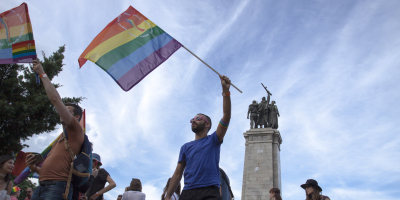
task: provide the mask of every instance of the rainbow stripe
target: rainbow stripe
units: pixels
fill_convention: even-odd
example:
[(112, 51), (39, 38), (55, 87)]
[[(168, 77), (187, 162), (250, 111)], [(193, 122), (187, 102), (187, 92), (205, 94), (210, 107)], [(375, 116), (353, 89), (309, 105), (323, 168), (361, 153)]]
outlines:
[(37, 58), (35, 44), (33, 38), (33, 33), (29, 15), (28, 8), (26, 3), (22, 3), (20, 6), (4, 12), (0, 14), (0, 64), (27, 63), (31, 63), (33, 59)]
[(12, 188), (12, 193), (16, 193), (16, 192), (21, 190), (19, 187), (15, 186)]
[(219, 123), (219, 125), (223, 128), (227, 129), (229, 125), (230, 124), (225, 122), (221, 119)]
[(127, 10), (112, 21), (98, 34), (78, 59), (79, 64), (81, 68), (88, 59), (99, 66), (111, 76), (124, 91), (128, 91), (150, 73), (171, 56), (175, 51), (179, 49), (182, 45), (159, 27), (131, 6)]

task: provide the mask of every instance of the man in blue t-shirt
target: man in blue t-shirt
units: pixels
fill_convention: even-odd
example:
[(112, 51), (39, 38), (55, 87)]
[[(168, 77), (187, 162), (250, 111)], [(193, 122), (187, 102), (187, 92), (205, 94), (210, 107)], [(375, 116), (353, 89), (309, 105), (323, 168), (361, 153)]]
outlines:
[(170, 199), (182, 177), (184, 171), (184, 187), (179, 200), (221, 200), (219, 189), (220, 185), (219, 172), (220, 147), (227, 130), (231, 116), (231, 104), (229, 88), (230, 88), (230, 81), (228, 77), (224, 76), (220, 76), (223, 93), (223, 117), (220, 121), (216, 131), (209, 135), (207, 135), (212, 125), (211, 119), (206, 115), (202, 114), (197, 114), (194, 118), (190, 120), (192, 130), (195, 134), (195, 140), (187, 143), (181, 147), (177, 167), (171, 179), (170, 185), (167, 191), (166, 200), (170, 200)]

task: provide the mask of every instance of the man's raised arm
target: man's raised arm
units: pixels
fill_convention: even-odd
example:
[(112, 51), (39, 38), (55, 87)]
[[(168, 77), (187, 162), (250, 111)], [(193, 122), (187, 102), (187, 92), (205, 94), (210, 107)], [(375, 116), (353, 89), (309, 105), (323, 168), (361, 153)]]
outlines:
[(230, 81), (228, 77), (224, 76), (220, 76), (222, 88), (223, 92), (222, 91), (223, 101), (223, 116), (221, 120), (218, 125), (216, 133), (220, 142), (222, 142), (225, 135), (230, 121), (231, 115), (231, 105), (230, 92), (229, 90), (231, 81)]
[(47, 95), (49, 99), (54, 106), (60, 116), (62, 121), (67, 125), (70, 125), (73, 117), (65, 105), (64, 105), (60, 96), (53, 84), (52, 84), (50, 80), (45, 73), (42, 66), (39, 61), (35, 60), (33, 62), (33, 69), (36, 73), (40, 75), (41, 79)]

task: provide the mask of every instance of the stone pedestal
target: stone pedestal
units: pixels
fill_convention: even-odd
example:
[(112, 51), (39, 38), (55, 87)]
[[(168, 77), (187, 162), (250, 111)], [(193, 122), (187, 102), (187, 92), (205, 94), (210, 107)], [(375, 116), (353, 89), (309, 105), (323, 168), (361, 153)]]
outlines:
[(242, 196), (241, 200), (269, 200), (269, 190), (272, 188), (279, 188), (282, 193), (281, 184), (280, 159), (280, 144), (283, 142), (279, 131), (271, 128), (260, 128), (258, 129), (250, 129), (243, 134), (246, 141), (244, 167), (243, 173)]

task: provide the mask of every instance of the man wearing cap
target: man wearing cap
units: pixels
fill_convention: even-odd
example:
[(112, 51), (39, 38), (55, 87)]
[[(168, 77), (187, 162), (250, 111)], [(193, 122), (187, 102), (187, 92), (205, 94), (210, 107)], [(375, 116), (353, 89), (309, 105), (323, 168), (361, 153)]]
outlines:
[[(84, 132), (79, 122), (82, 116), (82, 109), (76, 104), (64, 104), (59, 94), (43, 69), (42, 65), (37, 60), (33, 60), (33, 70), (40, 75), (44, 88), (49, 99), (60, 116), (60, 121), (64, 130), (68, 135), (68, 139), (56, 141), (47, 156), (42, 166), (43, 167), (36, 167), (35, 157), (32, 153), (26, 157), (26, 163), (32, 172), (39, 174), (39, 186), (32, 195), (32, 200), (63, 200), (63, 194), (65, 194), (67, 199), (71, 200), (73, 192), (73, 187), (68, 185), (67, 184), (72, 161), (72, 154), (75, 156), (79, 154), (84, 140)], [(67, 141), (70, 148), (70, 150), (66, 149), (66, 145), (65, 141)], [(53, 76), (53, 74), (49, 74), (49, 76)]]
[(183, 200), (215, 200), (220, 200), (221, 196), (219, 191), (220, 185), (219, 169), (220, 149), (230, 121), (231, 115), (231, 102), (229, 89), (230, 87), (230, 81), (228, 77), (224, 76), (220, 76), (223, 100), (223, 116), (219, 123), (216, 131), (210, 135), (207, 135), (212, 125), (211, 119), (207, 115), (201, 114), (197, 114), (191, 121), (191, 128), (195, 135), (195, 140), (187, 143), (181, 146), (177, 167), (171, 179), (165, 200), (170, 200), (170, 199), (182, 177), (184, 171), (184, 187), (181, 195), (178, 199)]
[(322, 188), (319, 186), (317, 181), (313, 179), (308, 179), (305, 184), (302, 184), (301, 187), (305, 190), (306, 194), (306, 200), (316, 200), (314, 199), (323, 200), (330, 200), (330, 198), (321, 194), (322, 192)]
[(14, 186), (11, 193), (10, 198), (10, 200), (18, 200), (18, 198), (20, 195), (21, 189), (19, 187), (15, 186)]
[[(109, 174), (104, 168), (99, 168), (102, 164), (101, 159), (99, 154), (93, 152), (92, 156), (93, 162), (92, 167), (93, 165), (93, 170), (97, 170), (98, 172), (97, 176), (94, 179), (92, 185), (87, 194), (88, 194), (89, 200), (102, 200), (103, 198), (103, 194), (111, 190), (115, 187), (116, 187), (116, 184)], [(109, 183), (107, 187), (104, 186), (107, 182)]]

